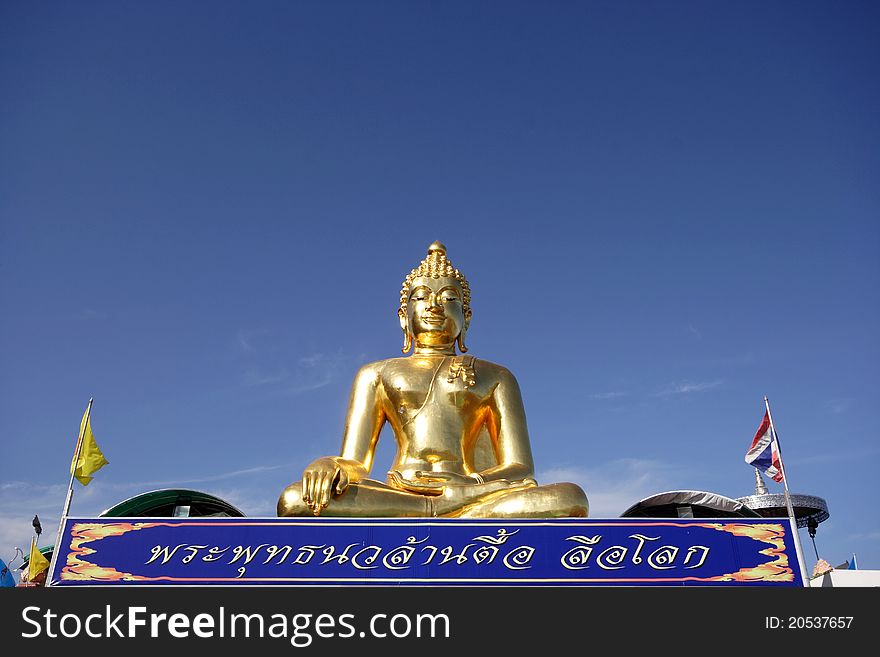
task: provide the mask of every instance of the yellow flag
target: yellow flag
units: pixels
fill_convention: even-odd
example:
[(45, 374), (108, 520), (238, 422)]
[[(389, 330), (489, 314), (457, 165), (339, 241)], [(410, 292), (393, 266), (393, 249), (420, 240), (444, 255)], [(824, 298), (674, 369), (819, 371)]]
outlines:
[(78, 461), (75, 456), (71, 464), (71, 472), (83, 485), (87, 485), (92, 479), (91, 475), (108, 463), (98, 446), (93, 435), (90, 424), (89, 411), (87, 408), (81, 423), (80, 434), (83, 436)]
[(33, 582), (34, 578), (42, 572), (48, 569), (50, 563), (42, 553), (36, 547), (35, 539), (32, 538), (32, 544), (30, 552), (28, 568), (28, 581)]

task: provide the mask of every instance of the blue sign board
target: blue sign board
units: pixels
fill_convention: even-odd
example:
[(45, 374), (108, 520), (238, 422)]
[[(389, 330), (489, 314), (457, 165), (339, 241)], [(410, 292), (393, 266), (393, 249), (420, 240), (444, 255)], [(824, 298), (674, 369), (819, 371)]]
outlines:
[(662, 586), (715, 585), (803, 586), (791, 521), (750, 518), (698, 519), (503, 519), (203, 518), (67, 518), (48, 583), (53, 586), (136, 585), (543, 585), (657, 585)]

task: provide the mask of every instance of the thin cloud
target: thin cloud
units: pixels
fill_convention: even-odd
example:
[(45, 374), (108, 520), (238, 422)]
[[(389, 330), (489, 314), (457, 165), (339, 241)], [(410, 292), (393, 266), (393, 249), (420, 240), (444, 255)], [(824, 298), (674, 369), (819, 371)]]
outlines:
[(853, 400), (848, 398), (842, 398), (838, 399), (834, 399), (828, 402), (830, 411), (834, 414), (842, 414), (849, 410), (853, 405)]
[(628, 393), (617, 391), (611, 391), (607, 392), (597, 393), (590, 395), (590, 398), (600, 400), (606, 400), (615, 399), (626, 396)]
[(70, 319), (78, 321), (102, 321), (109, 318), (109, 312), (92, 309), (84, 309), (70, 315)]
[(319, 379), (318, 379), (298, 385), (290, 386), (283, 391), (284, 394), (290, 396), (295, 396), (319, 389), (325, 387), (333, 382), (333, 378), (330, 374), (325, 374)]
[(346, 358), (340, 350), (333, 354), (328, 354), (321, 352), (317, 352), (300, 357), (297, 362), (298, 366), (290, 382), (283, 390), (284, 395), (295, 396), (319, 389), (331, 384), (335, 379)]
[(275, 394), (294, 396), (306, 393), (330, 385), (347, 359), (341, 350), (335, 353), (315, 352), (304, 355), (283, 355), (283, 348), (273, 344), (260, 343), (258, 339), (268, 335), (269, 331), (262, 329), (240, 329), (236, 337), (244, 364), (242, 385), (247, 388), (261, 388)]
[(255, 343), (256, 339), (263, 336), (268, 335), (269, 331), (266, 329), (240, 329), (237, 334), (237, 343), (245, 353), (253, 353), (257, 351)]
[[(27, 482), (14, 481), (0, 483), (0, 506), (5, 509), (18, 508), (23, 505), (30, 510), (37, 512), (48, 510), (58, 511), (62, 504), (67, 491), (67, 485), (59, 483), (51, 484), (34, 484)], [(88, 487), (83, 490), (88, 492)]]
[(672, 383), (661, 391), (654, 393), (654, 396), (665, 396), (689, 394), (706, 391), (723, 385), (723, 380), (712, 380), (714, 381), (694, 382), (686, 382)]
[(276, 384), (284, 381), (289, 378), (289, 371), (285, 369), (281, 369), (269, 372), (265, 372), (255, 367), (246, 371), (244, 377), (244, 385), (247, 387), (255, 387)]
[(0, 491), (14, 490), (19, 489), (23, 489), (31, 484), (24, 482), (16, 481), (14, 482), (8, 482), (0, 483)]
[[(867, 459), (880, 454), (880, 447), (864, 449), (854, 451), (842, 450), (835, 451), (796, 458), (791, 459), (792, 464), (799, 465), (816, 464), (814, 463), (824, 464), (838, 462), (851, 462), (854, 460)], [(780, 440), (784, 441), (784, 436), (780, 436)]]
[(703, 336), (701, 331), (697, 328), (691, 324), (689, 324), (688, 327), (688, 331), (698, 339), (702, 339)]
[(678, 465), (655, 460), (639, 459), (618, 459), (589, 468), (581, 468), (561, 466), (544, 469), (538, 472), (536, 478), (540, 484), (568, 481), (580, 485), (586, 493), (590, 502), (590, 517), (617, 517), (632, 505), (644, 498), (656, 493), (680, 488), (679, 482), (687, 477), (687, 471)]
[(296, 464), (286, 463), (285, 464), (263, 465), (220, 473), (214, 475), (186, 477), (187, 476), (177, 477), (173, 480), (152, 480), (136, 482), (132, 482), (121, 485), (115, 484), (104, 484), (110, 486), (115, 486), (119, 489), (144, 488), (154, 486), (177, 486), (181, 484), (198, 484), (219, 481), (273, 471), (285, 468), (294, 468)]
[(313, 368), (318, 367), (327, 362), (328, 359), (326, 355), (322, 353), (314, 353), (307, 356), (302, 357), (298, 360), (300, 364), (307, 368)]

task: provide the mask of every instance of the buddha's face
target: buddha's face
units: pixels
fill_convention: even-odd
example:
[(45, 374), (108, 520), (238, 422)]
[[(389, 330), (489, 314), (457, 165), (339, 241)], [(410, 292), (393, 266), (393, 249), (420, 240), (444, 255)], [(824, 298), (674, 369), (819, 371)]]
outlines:
[(469, 318), (465, 316), (463, 308), (463, 291), (457, 280), (449, 277), (434, 278), (430, 277), (417, 277), (411, 282), (405, 317), (401, 317), (402, 328), (408, 331), (415, 341), (416, 345), (443, 347), (453, 345), (463, 328), (467, 328)]

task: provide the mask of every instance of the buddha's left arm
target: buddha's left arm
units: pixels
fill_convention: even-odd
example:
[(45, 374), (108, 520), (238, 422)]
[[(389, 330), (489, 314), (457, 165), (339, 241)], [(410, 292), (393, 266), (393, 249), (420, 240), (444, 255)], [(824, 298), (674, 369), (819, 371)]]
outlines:
[(498, 384), (495, 388), (489, 401), (490, 412), (487, 420), (490, 435), (494, 444), (499, 464), (479, 473), (486, 481), (505, 479), (513, 481), (534, 476), (534, 467), (523, 403), (518, 383), (514, 377), (508, 370), (501, 368)]

